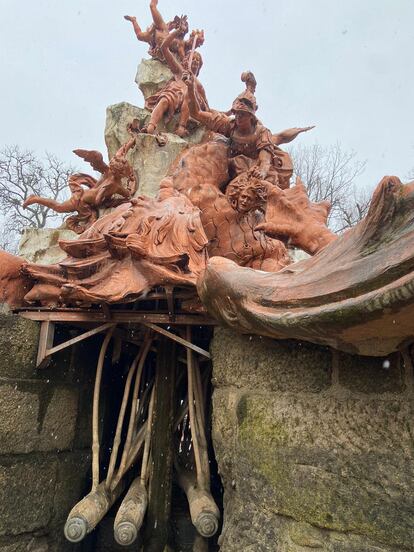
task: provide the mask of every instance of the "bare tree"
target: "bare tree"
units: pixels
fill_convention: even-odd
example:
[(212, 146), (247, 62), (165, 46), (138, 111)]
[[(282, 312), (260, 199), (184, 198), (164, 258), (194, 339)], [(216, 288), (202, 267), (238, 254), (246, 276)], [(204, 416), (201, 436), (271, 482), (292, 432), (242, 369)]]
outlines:
[(332, 229), (339, 232), (355, 224), (364, 217), (368, 209), (371, 193), (367, 190), (358, 190), (355, 183), (356, 178), (361, 175), (364, 170), (366, 163), (358, 160), (354, 151), (348, 152), (343, 150), (338, 142), (337, 144), (327, 147), (316, 144), (308, 147), (300, 145), (294, 146), (290, 151), (293, 161), (295, 174), (300, 177), (307, 187), (310, 199), (316, 202), (327, 200), (331, 203), (332, 207), (328, 222)]
[(75, 172), (73, 168), (64, 164), (53, 155), (47, 153), (44, 161), (38, 159), (33, 152), (22, 150), (17, 145), (7, 146), (0, 151), (0, 212), (2, 216), (0, 238), (0, 246), (10, 251), (14, 251), (20, 235), (24, 228), (30, 227), (35, 228), (43, 228), (47, 226), (55, 226), (61, 222), (62, 217), (45, 206), (37, 205), (32, 205), (23, 210), (22, 203), (31, 195), (39, 195), (49, 197), (56, 200), (64, 200), (69, 175)]

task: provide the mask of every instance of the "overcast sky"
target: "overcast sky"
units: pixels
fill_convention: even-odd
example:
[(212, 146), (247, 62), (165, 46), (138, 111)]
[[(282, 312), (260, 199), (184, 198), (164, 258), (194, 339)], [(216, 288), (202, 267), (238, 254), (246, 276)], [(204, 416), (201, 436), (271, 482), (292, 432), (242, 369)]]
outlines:
[[(242, 89), (240, 73), (248, 68), (254, 72), (258, 82), (257, 95), (260, 119), (274, 132), (290, 127), (316, 124), (318, 128), (296, 140), (306, 145), (316, 142), (327, 146), (339, 141), (344, 149), (357, 151), (360, 160), (367, 160), (366, 171), (359, 181), (360, 185), (373, 185), (385, 174), (395, 174), (405, 179), (414, 165), (414, 0), (221, 0), (159, 0), (159, 7), (166, 20), (183, 13), (188, 14), (191, 28), (205, 28), (206, 42), (202, 49), (204, 64), (200, 77), (206, 89), (210, 106), (227, 111), (233, 99)], [(129, 23), (123, 20), (123, 14), (135, 15), (144, 28), (150, 23), (149, 0), (0, 0), (1, 11), (0, 30), (1, 99), (0, 106), (0, 146), (16, 143), (41, 153), (47, 150), (70, 162), (79, 163), (71, 152), (75, 147), (104, 150), (105, 106), (123, 101), (142, 106), (144, 101), (134, 81), (137, 64), (147, 53), (146, 45), (137, 41)]]

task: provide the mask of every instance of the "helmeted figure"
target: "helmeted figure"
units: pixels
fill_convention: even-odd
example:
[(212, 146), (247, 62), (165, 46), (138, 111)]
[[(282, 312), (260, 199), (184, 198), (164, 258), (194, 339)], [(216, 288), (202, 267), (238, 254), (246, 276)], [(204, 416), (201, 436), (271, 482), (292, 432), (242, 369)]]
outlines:
[(279, 144), (290, 142), (302, 132), (309, 130), (314, 127), (293, 128), (274, 135), (256, 118), (257, 104), (255, 96), (256, 80), (252, 72), (244, 72), (241, 77), (242, 81), (246, 83), (246, 90), (235, 99), (229, 114), (214, 110), (203, 111), (200, 107), (195, 91), (194, 82), (190, 75), (185, 75), (187, 84), (189, 88), (190, 108), (190, 115), (203, 124), (209, 129), (225, 136), (229, 139), (229, 162), (230, 176), (233, 178), (247, 171), (257, 178), (263, 179), (284, 189), (289, 187), (290, 178), (293, 172), (292, 164), (289, 156), (278, 147)]

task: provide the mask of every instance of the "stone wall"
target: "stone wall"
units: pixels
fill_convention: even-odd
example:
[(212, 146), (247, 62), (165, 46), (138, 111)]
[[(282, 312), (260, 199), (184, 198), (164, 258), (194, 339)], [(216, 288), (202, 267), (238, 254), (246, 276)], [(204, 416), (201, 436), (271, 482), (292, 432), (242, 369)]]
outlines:
[(414, 550), (414, 462), (413, 376), (411, 367), (405, 367), (399, 354), (385, 359), (352, 356), (299, 342), (279, 342), (255, 337), (239, 336), (227, 330), (217, 329), (212, 345), (214, 370), (213, 423), (213, 440), (224, 487), (224, 525), (221, 541), (221, 552), (303, 552), (314, 550), (330, 552), (384, 552)]
[(63, 535), (63, 526), (70, 509), (86, 491), (90, 461), (90, 423), (92, 386), (91, 381), (95, 367), (95, 357), (91, 363), (87, 343), (65, 353), (57, 354), (48, 368), (37, 372), (35, 368), (39, 328), (38, 324), (4, 312), (0, 317), (0, 411), (1, 415), (0, 434), (0, 552), (62, 552), (80, 549), (65, 542)]

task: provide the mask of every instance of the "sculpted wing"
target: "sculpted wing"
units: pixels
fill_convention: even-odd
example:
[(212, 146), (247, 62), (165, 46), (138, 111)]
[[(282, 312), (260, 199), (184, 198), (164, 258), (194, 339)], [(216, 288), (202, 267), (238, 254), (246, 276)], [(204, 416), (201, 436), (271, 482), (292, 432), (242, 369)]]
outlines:
[(77, 150), (72, 150), (75, 154), (83, 159), (91, 165), (93, 169), (103, 174), (109, 169), (108, 165), (104, 162), (103, 157), (101, 153), (95, 150), (75, 149)]

